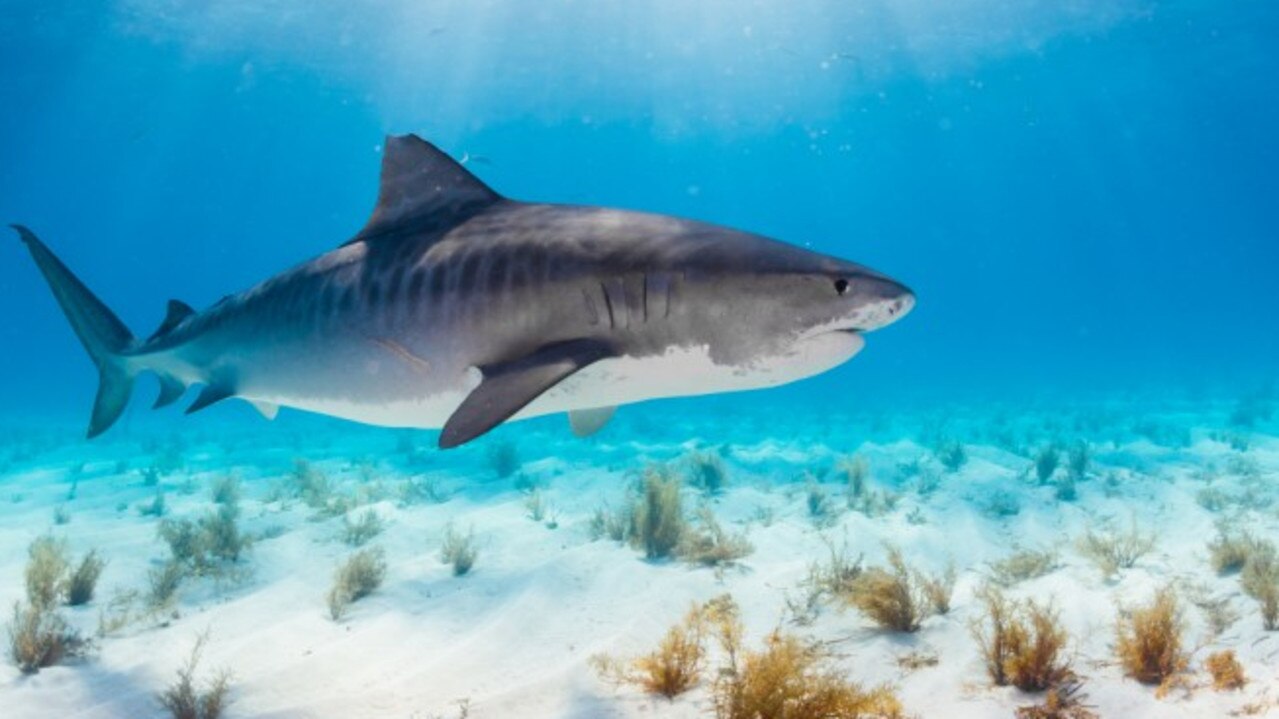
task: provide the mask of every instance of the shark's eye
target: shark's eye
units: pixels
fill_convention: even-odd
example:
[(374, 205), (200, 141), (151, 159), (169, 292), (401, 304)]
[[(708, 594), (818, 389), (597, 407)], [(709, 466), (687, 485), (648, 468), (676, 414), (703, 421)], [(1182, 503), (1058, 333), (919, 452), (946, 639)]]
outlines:
[(834, 281), (834, 287), (837, 293), (842, 296), (846, 293), (849, 287), (849, 281), (843, 278), (839, 278)]

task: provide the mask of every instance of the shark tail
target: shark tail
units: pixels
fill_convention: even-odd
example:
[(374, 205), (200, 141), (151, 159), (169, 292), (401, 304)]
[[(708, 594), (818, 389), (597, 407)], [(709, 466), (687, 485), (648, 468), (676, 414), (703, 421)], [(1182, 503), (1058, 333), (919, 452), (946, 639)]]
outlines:
[(14, 228), (28, 249), (81, 342), (99, 370), (100, 380), (87, 434), (89, 438), (98, 436), (118, 420), (128, 403), (134, 384), (134, 375), (125, 361), (125, 353), (134, 346), (134, 337), (113, 312), (102, 302), (26, 227), (14, 224)]

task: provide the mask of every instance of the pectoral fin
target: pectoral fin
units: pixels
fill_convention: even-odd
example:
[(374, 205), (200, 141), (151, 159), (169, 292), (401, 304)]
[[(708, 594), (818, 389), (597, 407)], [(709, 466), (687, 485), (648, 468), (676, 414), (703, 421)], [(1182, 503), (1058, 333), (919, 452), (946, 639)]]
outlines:
[(439, 440), (439, 446), (446, 449), (458, 446), (487, 432), (519, 411), (543, 393), (582, 368), (614, 354), (607, 345), (596, 340), (582, 339), (548, 345), (526, 356), (481, 368), (483, 380), (464, 400), (446, 422)]
[(568, 416), (571, 429), (574, 435), (580, 438), (588, 437), (598, 432), (609, 422), (616, 412), (617, 406), (608, 406), (596, 408), (569, 411)]

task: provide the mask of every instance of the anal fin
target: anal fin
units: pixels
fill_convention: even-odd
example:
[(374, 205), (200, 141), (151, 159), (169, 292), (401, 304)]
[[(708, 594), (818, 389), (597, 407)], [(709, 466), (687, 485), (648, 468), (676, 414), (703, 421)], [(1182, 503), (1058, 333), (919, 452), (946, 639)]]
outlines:
[(153, 409), (157, 409), (165, 407), (172, 404), (178, 400), (186, 390), (186, 386), (183, 382), (172, 375), (166, 374), (159, 374), (158, 377), (160, 387), (160, 391), (153, 405)]
[(615, 414), (617, 409), (616, 405), (596, 408), (572, 410), (567, 413), (571, 429), (575, 436), (581, 438), (592, 436), (603, 428)]
[(186, 414), (191, 414), (218, 402), (233, 396), (235, 393), (233, 389), (226, 385), (218, 384), (211, 384), (204, 387), (196, 399), (185, 411)]
[(439, 439), (439, 446), (444, 449), (455, 447), (486, 433), (518, 412), (539, 396), (579, 370), (614, 354), (606, 343), (590, 339), (577, 339), (545, 346), (526, 356), (481, 368), (483, 380), (463, 401), (446, 422)]

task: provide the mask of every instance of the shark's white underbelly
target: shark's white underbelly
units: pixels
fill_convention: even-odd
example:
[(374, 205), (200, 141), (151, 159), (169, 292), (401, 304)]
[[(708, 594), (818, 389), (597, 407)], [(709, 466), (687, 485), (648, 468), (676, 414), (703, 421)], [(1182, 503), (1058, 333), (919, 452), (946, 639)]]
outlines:
[[(844, 332), (829, 332), (797, 342), (787, 353), (741, 366), (713, 363), (706, 347), (672, 348), (662, 355), (639, 358), (627, 356), (602, 360), (582, 369), (536, 399), (511, 419), (523, 419), (573, 410), (622, 405), (656, 398), (689, 396), (749, 390), (777, 386), (819, 374), (847, 361), (864, 347), (862, 336)], [(271, 396), (269, 392), (246, 398), (376, 425), (432, 429), (441, 428), (482, 377), (478, 369), (470, 368), (454, 387), (427, 396), (387, 402), (363, 402), (347, 399)]]

